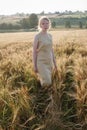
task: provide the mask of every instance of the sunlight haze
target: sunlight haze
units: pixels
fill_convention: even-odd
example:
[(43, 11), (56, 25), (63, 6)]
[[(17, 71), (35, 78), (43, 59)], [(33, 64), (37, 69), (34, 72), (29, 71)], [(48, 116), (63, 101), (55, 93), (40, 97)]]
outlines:
[(78, 11), (83, 11), (87, 10), (87, 0), (59, 0), (61, 1), (57, 0), (35, 0), (37, 1), (33, 0), (2, 0), (2, 1), (0, 0), (0, 15), (8, 15), (18, 13), (41, 13), (43, 10), (45, 13), (52, 12), (52, 13), (56, 11), (62, 12), (66, 10), (75, 11), (80, 10)]

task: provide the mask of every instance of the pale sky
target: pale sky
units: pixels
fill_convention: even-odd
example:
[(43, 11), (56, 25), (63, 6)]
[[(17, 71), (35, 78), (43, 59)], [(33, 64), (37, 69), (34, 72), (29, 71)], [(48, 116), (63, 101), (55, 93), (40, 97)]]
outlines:
[(66, 10), (77, 11), (77, 10), (82, 11), (87, 10), (87, 0), (0, 0), (0, 15), (4, 15), (2, 14), (7, 15), (14, 14), (18, 12), (19, 13), (41, 13), (43, 11), (46, 13), (50, 12), (54, 12), (57, 11), (62, 12)]

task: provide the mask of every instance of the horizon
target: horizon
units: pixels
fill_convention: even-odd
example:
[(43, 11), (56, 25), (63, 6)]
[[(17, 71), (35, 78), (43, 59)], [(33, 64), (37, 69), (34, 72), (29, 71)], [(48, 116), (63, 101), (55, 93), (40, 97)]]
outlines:
[(77, 12), (75, 11), (80, 11), (82, 12), (87, 11), (87, 3), (86, 5), (87, 1), (85, 0), (64, 0), (66, 1), (62, 0), (60, 1), (54, 0), (52, 1), (48, 0), (40, 1), (42, 0), (37, 0), (36, 2), (33, 0), (32, 1), (26, 0), (21, 0), (23, 1), (19, 0), (3, 0), (0, 4), (0, 15), (12, 15), (17, 13), (21, 14), (19, 13), (29, 14), (34, 13), (39, 14), (44, 11), (46, 13), (44, 14), (51, 12), (51, 13), (56, 12), (65, 12), (66, 10), (68, 11)]
[(73, 13), (79, 12), (83, 13), (87, 12), (87, 10), (82, 11), (80, 10), (73, 11), (69, 10), (61, 11), (56, 10), (53, 12), (47, 12), (45, 13), (46, 12), (44, 11), (38, 13), (33, 12), (29, 13), (19, 12), (17, 12), (13, 14), (0, 14), (0, 16), (9, 16), (13, 15), (22, 14), (26, 15), (29, 14), (29, 15), (33, 13), (37, 15), (41, 14), (43, 12), (44, 12), (43, 14), (49, 14), (49, 15), (52, 14), (56, 14), (58, 11), (60, 14), (71, 11)]

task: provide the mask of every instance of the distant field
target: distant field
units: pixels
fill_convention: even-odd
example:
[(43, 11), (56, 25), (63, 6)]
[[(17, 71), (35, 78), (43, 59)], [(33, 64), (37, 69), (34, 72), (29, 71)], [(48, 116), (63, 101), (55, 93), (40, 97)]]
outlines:
[[(55, 44), (59, 44), (61, 40), (63, 43), (63, 39), (64, 41), (66, 40), (73, 41), (71, 40), (76, 41), (81, 43), (85, 42), (83, 43), (87, 43), (87, 30), (59, 30), (55, 31), (50, 31), (51, 35), (52, 33), (53, 39), (53, 43)], [(18, 43), (31, 42), (33, 41), (34, 35), (38, 32), (21, 32), (19, 33), (0, 33), (0, 47), (8, 44)]]
[(21, 17), (13, 16), (14, 17), (10, 16), (8, 17), (4, 17), (0, 18), (0, 24), (3, 23), (10, 23), (14, 24), (22, 19)]

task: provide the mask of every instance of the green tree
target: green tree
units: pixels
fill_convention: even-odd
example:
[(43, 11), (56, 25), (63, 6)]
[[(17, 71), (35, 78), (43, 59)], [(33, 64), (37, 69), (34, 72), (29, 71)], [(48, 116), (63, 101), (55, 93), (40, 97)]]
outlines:
[(52, 23), (52, 27), (55, 28), (56, 26), (56, 22), (54, 20)]
[(86, 29), (87, 27), (87, 22), (86, 20), (85, 27)]
[(0, 23), (0, 29), (4, 30), (7, 29), (7, 24), (6, 23), (2, 23), (1, 25)]
[(71, 28), (71, 24), (70, 21), (66, 21), (65, 24), (66, 29), (67, 28)]
[(36, 28), (38, 24), (38, 18), (36, 14), (32, 13), (29, 17), (29, 22), (30, 28)]
[(22, 27), (22, 28), (26, 29), (30, 28), (29, 22), (29, 18), (23, 18), (20, 22), (20, 23)]
[(79, 28), (83, 28), (83, 25), (81, 21), (79, 21)]

